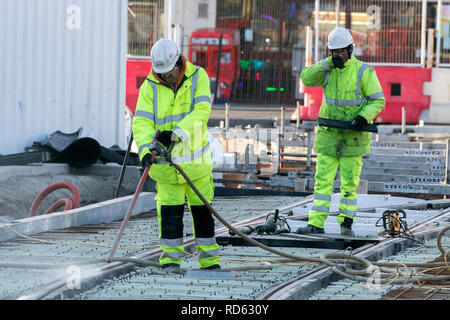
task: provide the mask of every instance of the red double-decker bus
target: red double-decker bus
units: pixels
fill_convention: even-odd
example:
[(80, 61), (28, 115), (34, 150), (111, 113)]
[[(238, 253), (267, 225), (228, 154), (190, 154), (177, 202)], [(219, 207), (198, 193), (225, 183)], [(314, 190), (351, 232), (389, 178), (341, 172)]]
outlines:
[[(189, 60), (194, 64), (203, 67), (207, 72), (210, 78), (211, 84), (211, 90), (213, 94), (217, 94), (214, 101), (221, 103), (229, 101), (232, 93), (236, 85), (240, 75), (240, 35), (238, 29), (230, 28), (204, 28), (192, 32), (189, 43)], [(219, 39), (222, 34), (221, 52), (219, 67), (218, 69)], [(219, 76), (217, 80), (217, 71), (219, 71)], [(216, 84), (219, 87), (216, 89)]]

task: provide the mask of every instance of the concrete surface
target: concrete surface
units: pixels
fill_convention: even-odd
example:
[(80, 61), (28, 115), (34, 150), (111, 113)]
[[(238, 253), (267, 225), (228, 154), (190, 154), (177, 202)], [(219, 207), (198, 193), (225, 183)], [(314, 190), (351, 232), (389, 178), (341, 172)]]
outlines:
[[(4, 225), (0, 222), (0, 241), (5, 241), (19, 236), (18, 232), (25, 235), (32, 235), (51, 230), (55, 230), (91, 224), (97, 224), (106, 223), (118, 220), (123, 220), (133, 199), (133, 195), (110, 200), (62, 212), (58, 212), (17, 220), (15, 222)], [(156, 208), (155, 193), (143, 192), (139, 195), (132, 212), (132, 216), (150, 211)], [(16, 232), (7, 227), (11, 226)]]

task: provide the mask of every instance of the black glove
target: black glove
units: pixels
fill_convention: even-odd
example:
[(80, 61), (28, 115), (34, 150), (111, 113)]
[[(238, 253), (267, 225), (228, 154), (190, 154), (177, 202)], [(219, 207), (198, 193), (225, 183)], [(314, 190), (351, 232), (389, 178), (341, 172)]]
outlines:
[(359, 115), (350, 123), (350, 128), (351, 126), (352, 130), (361, 131), (365, 125), (366, 126), (368, 124), (367, 120), (363, 117)]
[(340, 69), (344, 68), (345, 64), (344, 63), (340, 57), (334, 57), (333, 55), (332, 60), (336, 68), (340, 68)]
[(141, 163), (144, 170), (153, 163), (151, 154), (149, 153), (145, 155), (142, 160)]
[(172, 140), (173, 132), (171, 131), (162, 131), (159, 135), (157, 139), (163, 146), (167, 147), (170, 143)]

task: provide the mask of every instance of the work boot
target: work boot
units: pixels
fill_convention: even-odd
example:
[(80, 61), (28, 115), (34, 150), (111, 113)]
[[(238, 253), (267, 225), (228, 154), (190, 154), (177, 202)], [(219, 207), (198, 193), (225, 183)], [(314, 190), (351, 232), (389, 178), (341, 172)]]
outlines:
[(205, 268), (202, 268), (202, 270), (210, 270), (217, 269), (221, 269), (220, 265), (219, 264), (216, 264), (209, 266)]
[(299, 227), (296, 231), (297, 234), (323, 234), (325, 229), (317, 227), (313, 225), (308, 224), (306, 227)]
[(341, 235), (354, 237), (355, 235), (354, 231), (352, 229), (353, 220), (351, 218), (345, 217), (344, 221), (341, 223), (340, 227), (340, 231)]
[(171, 273), (181, 273), (180, 265), (175, 263), (169, 263), (161, 265), (161, 269), (166, 272)]

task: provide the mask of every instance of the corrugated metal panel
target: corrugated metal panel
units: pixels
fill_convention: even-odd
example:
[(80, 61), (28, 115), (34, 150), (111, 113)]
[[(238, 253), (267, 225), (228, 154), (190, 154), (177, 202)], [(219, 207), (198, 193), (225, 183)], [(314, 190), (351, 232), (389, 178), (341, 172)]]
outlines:
[(69, 133), (77, 130), (82, 126), (82, 136), (88, 136), (98, 140), (103, 146), (123, 145), (126, 68), (127, 0), (1, 0), (0, 6), (0, 155), (21, 152), (34, 141), (41, 141), (57, 130)]

